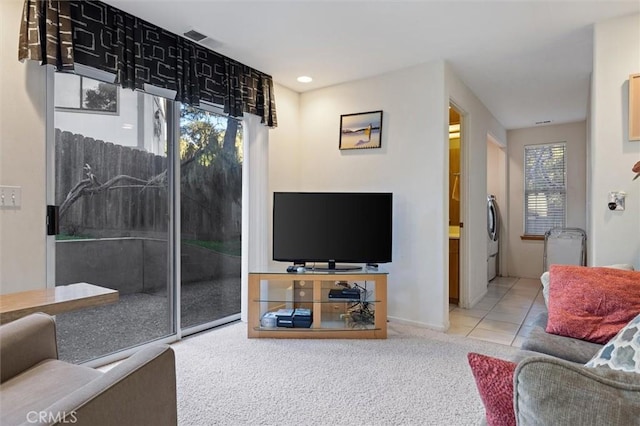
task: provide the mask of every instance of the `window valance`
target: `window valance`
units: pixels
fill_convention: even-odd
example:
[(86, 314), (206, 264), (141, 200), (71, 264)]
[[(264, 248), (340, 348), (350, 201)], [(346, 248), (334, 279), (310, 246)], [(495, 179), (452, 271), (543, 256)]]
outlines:
[(277, 127), (276, 112), (272, 78), (268, 75), (211, 50), (194, 42), (99, 1), (74, 0), (68, 1), (47, 0), (25, 0), (20, 38), (19, 59), (39, 60), (44, 64), (54, 64), (60, 70), (73, 69), (73, 62), (116, 74), (116, 83), (126, 88), (141, 90), (148, 84), (176, 92), (176, 100), (196, 106), (202, 101), (223, 106), (225, 113), (238, 118), (245, 112), (261, 117), (261, 122), (270, 127)]
[(63, 1), (35, 1), (25, 1), (20, 29), (18, 57), (20, 61), (29, 60), (39, 61), (43, 64), (55, 65), (60, 70), (73, 70), (73, 53), (69, 2)]

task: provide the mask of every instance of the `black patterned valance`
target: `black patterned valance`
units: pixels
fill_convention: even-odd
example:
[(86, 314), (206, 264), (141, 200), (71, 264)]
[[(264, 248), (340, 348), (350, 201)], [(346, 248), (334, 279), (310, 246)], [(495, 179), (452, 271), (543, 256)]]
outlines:
[[(186, 104), (197, 105), (204, 101), (223, 106), (225, 112), (234, 117), (240, 117), (245, 112), (260, 116), (263, 124), (275, 128), (277, 124), (272, 77), (198, 44), (99, 1), (78, 0), (64, 1), (48, 0), (48, 3), (67, 3), (70, 10), (73, 42), (73, 60), (77, 63), (115, 74), (117, 83), (126, 88), (142, 90), (146, 84), (176, 91), (176, 99)], [(26, 3), (37, 2), (37, 0), (26, 0)]]
[(65, 1), (26, 0), (24, 4), (19, 40), (18, 59), (22, 61), (27, 59), (39, 61), (43, 64), (55, 65), (58, 70), (73, 70), (74, 63), (69, 3)]

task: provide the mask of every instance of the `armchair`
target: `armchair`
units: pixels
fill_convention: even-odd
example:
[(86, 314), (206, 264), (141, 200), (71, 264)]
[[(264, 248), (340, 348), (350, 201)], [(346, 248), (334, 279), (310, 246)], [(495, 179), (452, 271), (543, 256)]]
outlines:
[(36, 313), (0, 326), (0, 424), (49, 425), (67, 424), (100, 426), (132, 424), (141, 425), (177, 425), (175, 359), (173, 350), (168, 345), (157, 345), (145, 348), (104, 373), (94, 369), (58, 360), (55, 323), (51, 315)]

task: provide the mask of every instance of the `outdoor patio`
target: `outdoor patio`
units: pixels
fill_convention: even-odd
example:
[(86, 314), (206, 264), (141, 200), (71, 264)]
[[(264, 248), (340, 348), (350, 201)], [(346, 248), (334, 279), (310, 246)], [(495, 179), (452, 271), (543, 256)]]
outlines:
[[(78, 363), (83, 362), (172, 334), (170, 301), (166, 291), (142, 292), (121, 295), (118, 303), (57, 315), (56, 318), (59, 356), (62, 360)], [(240, 277), (235, 277), (184, 284), (181, 289), (181, 313), (182, 329), (224, 318), (240, 312), (240, 296), (241, 290)]]

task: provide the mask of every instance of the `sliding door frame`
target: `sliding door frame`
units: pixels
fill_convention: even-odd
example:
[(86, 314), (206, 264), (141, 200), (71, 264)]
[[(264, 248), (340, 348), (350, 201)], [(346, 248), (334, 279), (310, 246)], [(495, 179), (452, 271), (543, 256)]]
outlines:
[[(161, 343), (169, 344), (177, 341), (182, 338), (180, 319), (180, 288), (179, 284), (180, 270), (180, 226), (180, 200), (178, 196), (180, 183), (180, 162), (177, 148), (180, 135), (180, 127), (177, 120), (180, 113), (180, 102), (169, 100), (167, 111), (167, 176), (168, 184), (169, 221), (167, 232), (167, 287), (170, 327), (169, 334), (119, 351), (81, 363), (90, 367), (101, 366), (127, 357), (145, 347)], [(46, 143), (45, 153), (46, 169), (46, 205), (55, 205), (55, 69), (51, 66), (46, 66), (46, 77), (45, 125)], [(46, 288), (54, 288), (56, 284), (56, 235), (45, 235), (46, 269)], [(166, 93), (157, 94), (144, 91), (148, 94), (166, 97)], [(76, 74), (96, 78), (81, 71)]]
[[(45, 161), (45, 191), (46, 205), (55, 205), (55, 123), (54, 119), (55, 113), (55, 94), (54, 96), (55, 72), (54, 67), (50, 66), (46, 66), (45, 79), (46, 96), (45, 97)], [(55, 249), (56, 235), (45, 235), (45, 250), (46, 266), (45, 270), (46, 288), (55, 288)]]
[[(101, 366), (128, 357), (142, 348), (159, 343), (171, 343), (180, 340), (185, 336), (241, 319), (245, 312), (246, 298), (246, 275), (250, 261), (244, 257), (248, 255), (249, 233), (252, 228), (247, 222), (256, 219), (249, 217), (247, 201), (254, 201), (250, 190), (252, 181), (262, 182), (259, 199), (265, 198), (266, 184), (265, 180), (267, 157), (266, 141), (261, 141), (258, 148), (248, 140), (251, 136), (251, 132), (244, 131), (242, 140), (244, 154), (242, 180), (243, 201), (242, 206), (242, 259), (241, 282), (242, 292), (240, 312), (230, 316), (183, 329), (181, 322), (181, 225), (180, 175), (181, 171), (179, 150), (180, 132), (179, 122), (181, 107), (181, 102), (170, 100), (171, 94), (153, 87), (145, 87), (145, 93), (170, 99), (167, 111), (167, 168), (169, 212), (167, 259), (167, 284), (171, 330), (169, 335), (82, 363), (88, 366)], [(51, 66), (46, 66), (46, 100), (45, 111), (46, 155), (46, 205), (55, 205), (55, 69)], [(46, 288), (55, 288), (56, 272), (55, 263), (56, 235), (45, 235), (46, 257)], [(259, 150), (254, 166), (261, 164), (259, 176), (253, 176), (248, 169), (252, 150)], [(206, 111), (223, 115), (222, 108), (214, 105), (205, 104), (198, 107)], [(78, 75), (96, 78), (91, 69), (79, 67)], [(247, 117), (238, 119), (246, 130)], [(266, 238), (262, 237), (259, 246), (266, 246)], [(263, 258), (259, 264), (266, 263)]]
[(169, 216), (169, 228), (167, 257), (167, 293), (170, 299), (170, 318), (173, 329), (173, 334), (177, 340), (181, 340), (181, 336), (180, 280), (181, 273), (179, 260), (181, 255), (180, 242), (180, 174), (180, 164), (178, 152), (180, 126), (176, 123), (179, 116), (179, 102), (170, 101), (170, 106), (167, 110), (167, 174), (168, 184)]

